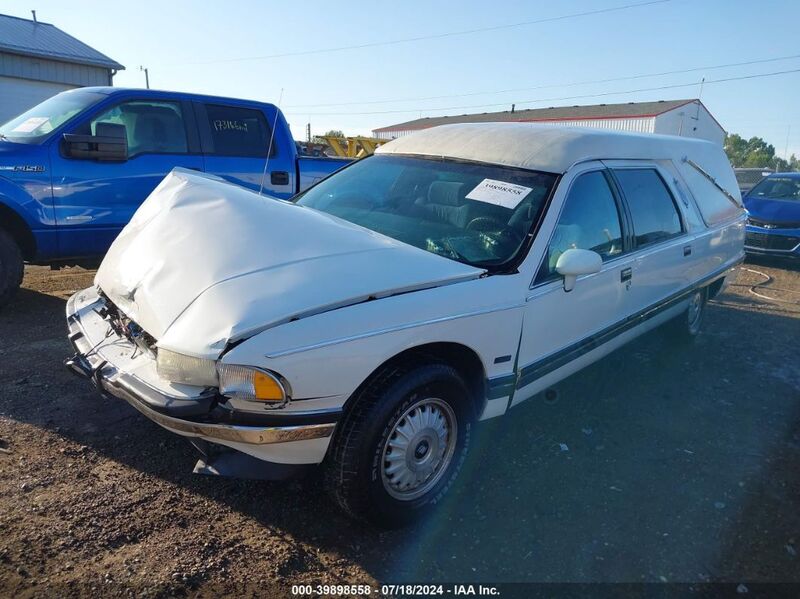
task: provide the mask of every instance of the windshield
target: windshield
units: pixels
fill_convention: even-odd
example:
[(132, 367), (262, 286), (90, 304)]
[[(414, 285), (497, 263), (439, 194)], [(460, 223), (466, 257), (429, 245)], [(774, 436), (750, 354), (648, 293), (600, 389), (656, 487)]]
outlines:
[(796, 200), (800, 199), (800, 178), (790, 177), (768, 177), (763, 180), (750, 191), (748, 195), (755, 198), (786, 199), (789, 200)]
[(27, 143), (36, 143), (80, 112), (105, 97), (101, 94), (79, 90), (59, 94), (35, 106), (24, 113), (0, 126), (0, 139), (16, 142)]
[(297, 199), (297, 203), (331, 214), (421, 249), (475, 266), (488, 267), (502, 265), (512, 260), (523, 246), (556, 179), (556, 175), (513, 168), (432, 158), (376, 155), (358, 162), (308, 190)]

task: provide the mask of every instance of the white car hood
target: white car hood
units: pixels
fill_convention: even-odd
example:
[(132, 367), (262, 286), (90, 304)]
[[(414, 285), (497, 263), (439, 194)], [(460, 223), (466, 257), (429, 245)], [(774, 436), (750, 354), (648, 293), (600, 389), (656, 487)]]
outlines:
[(315, 210), (257, 194), (214, 177), (176, 168), (151, 194), (111, 246), (96, 275), (95, 283), (120, 309), (157, 340), (159, 346), (199, 357), (217, 358), (228, 342), (238, 340), (270, 327), (302, 317), (380, 297), (477, 278), (485, 271), (441, 257)]

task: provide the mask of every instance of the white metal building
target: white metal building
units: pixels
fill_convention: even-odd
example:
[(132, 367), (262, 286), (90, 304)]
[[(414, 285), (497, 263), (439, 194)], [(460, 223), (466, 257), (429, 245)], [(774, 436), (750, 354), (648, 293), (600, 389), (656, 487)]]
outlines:
[(534, 122), (565, 126), (597, 127), (616, 130), (675, 135), (709, 140), (722, 145), (726, 132), (698, 98), (678, 100), (564, 107), (553, 107), (541, 109), (517, 110), (498, 112), (422, 118), (373, 130), (373, 136), (382, 139), (392, 139), (410, 134), (418, 130), (451, 123), (498, 122)]
[(107, 86), (112, 84), (113, 74), (125, 68), (120, 64), (50, 24), (32, 20), (0, 15), (0, 123), (4, 122), (57, 93), (70, 89), (87, 86)]

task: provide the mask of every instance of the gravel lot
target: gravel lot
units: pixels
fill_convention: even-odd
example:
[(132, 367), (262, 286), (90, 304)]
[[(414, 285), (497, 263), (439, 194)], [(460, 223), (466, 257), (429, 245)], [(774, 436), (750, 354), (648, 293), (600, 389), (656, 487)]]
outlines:
[(491, 581), (800, 581), (800, 267), (764, 262), (743, 265), (738, 283), (709, 307), (704, 334), (690, 349), (676, 349), (655, 331), (560, 385), (555, 401), (532, 400), (516, 409), (513, 416), (482, 427), (462, 480), (434, 519), (414, 529), (385, 533), (354, 524), (336, 512), (313, 477), (280, 483), (207, 478), (190, 474), (196, 458), (189, 444), (146, 420), (124, 402), (100, 399), (87, 383), (66, 374), (60, 362), (68, 353), (63, 315), (65, 298), (91, 283), (93, 272), (75, 268), (54, 272), (38, 267), (27, 268), (23, 291), (0, 315), (0, 596), (104, 594), (288, 596), (292, 583), (337, 583)]

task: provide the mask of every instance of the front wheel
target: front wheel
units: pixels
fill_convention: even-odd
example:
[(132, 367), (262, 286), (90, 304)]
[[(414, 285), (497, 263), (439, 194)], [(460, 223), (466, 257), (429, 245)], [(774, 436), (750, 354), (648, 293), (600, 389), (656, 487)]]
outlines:
[(455, 479), (467, 454), (474, 417), (469, 391), (463, 379), (456, 370), (446, 364), (428, 364), (413, 366), (389, 367), (380, 373), (355, 396), (336, 432), (327, 467), (327, 485), (336, 502), (350, 515), (382, 527), (402, 526), (428, 515), (442, 499)]
[(8, 302), (20, 286), (22, 282), (24, 270), (23, 258), (19, 247), (13, 238), (7, 231), (0, 229), (0, 308)]

